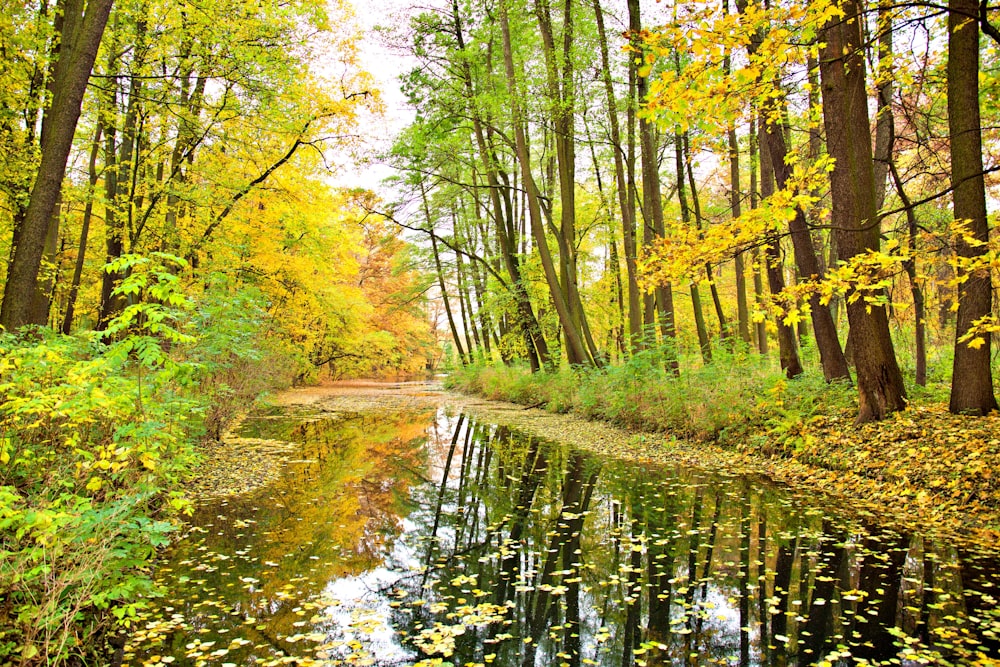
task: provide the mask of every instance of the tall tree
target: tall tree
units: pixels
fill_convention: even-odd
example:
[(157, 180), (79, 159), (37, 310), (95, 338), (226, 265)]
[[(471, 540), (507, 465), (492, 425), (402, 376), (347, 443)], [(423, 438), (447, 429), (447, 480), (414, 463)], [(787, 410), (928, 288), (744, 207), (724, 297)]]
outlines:
[[(638, 284), (636, 261), (637, 256), (635, 199), (629, 173), (635, 166), (626, 163), (627, 158), (622, 141), (619, 117), (612, 78), (607, 34), (604, 21), (604, 13), (599, 0), (593, 0), (601, 57), (602, 80), (606, 99), (610, 137), (614, 160), (616, 182), (622, 223), (627, 279), (629, 342), (629, 350), (634, 351), (641, 345), (642, 327), (642, 300)], [(629, 68), (630, 81), (635, 77), (634, 56), (630, 56)], [(630, 108), (635, 94), (630, 89), (627, 97)]]
[[(774, 94), (767, 94), (760, 113), (760, 151), (767, 152), (778, 188), (785, 188), (792, 175), (792, 168), (786, 161), (789, 149), (783, 126), (776, 120), (785, 117), (784, 94), (778, 81), (761, 81), (774, 89)], [(850, 374), (829, 307), (821, 304), (818, 292), (810, 296), (810, 316), (825, 378), (829, 381), (837, 379), (850, 379)], [(796, 265), (800, 275), (810, 280), (820, 278), (822, 273), (805, 215), (801, 206), (796, 206), (794, 214), (789, 221), (789, 229)], [(764, 35), (760, 30), (751, 37), (747, 47), (752, 58), (767, 57), (761, 51)], [(748, 0), (737, 0), (737, 6), (741, 14), (747, 14)], [(760, 78), (764, 76), (762, 68)]]
[[(879, 247), (879, 219), (877, 211), (871, 140), (858, 141), (858, 137), (870, 137), (870, 131), (861, 27), (864, 20), (859, 3), (854, 0), (844, 0), (840, 5), (844, 16), (830, 19), (822, 29), (821, 38), (825, 43), (820, 56), (820, 67), (824, 123), (829, 154), (837, 161), (830, 177), (833, 208), (833, 222), (840, 259), (847, 261), (856, 256)], [(906, 406), (905, 390), (890, 335), (886, 310), (881, 304), (870, 303), (864, 298), (850, 299), (847, 307), (858, 379), (859, 401), (858, 423), (877, 420)]]
[[(979, 4), (974, 0), (950, 0), (948, 4), (948, 33), (947, 98), (954, 211), (955, 220), (966, 221), (966, 229), (971, 239), (960, 236), (957, 242), (956, 254), (970, 263), (986, 254), (989, 237), (983, 169), (981, 127), (979, 103), (979, 31), (977, 27)], [(979, 335), (967, 340), (970, 331), (976, 323), (990, 316), (992, 308), (992, 285), (988, 267), (977, 267), (960, 275), (959, 300), (956, 328), (956, 338), (949, 410), (954, 413), (986, 414), (999, 408), (994, 394), (991, 370), (991, 334)]]
[(113, 0), (88, 0), (85, 9), (83, 0), (65, 0), (58, 58), (53, 70), (51, 107), (47, 110), (41, 140), (41, 159), (23, 222), (14, 241), (14, 253), (9, 267), (3, 301), (0, 307), (0, 325), (9, 330), (17, 329), (28, 324), (44, 324), (44, 322), (32, 322), (29, 316), (31, 300), (36, 290), (39, 270), (46, 237), (61, 190), (66, 167), (82, 105), (84, 95), (110, 12)]
[[(642, 207), (644, 222), (644, 239), (648, 242), (653, 235), (662, 238), (665, 234), (662, 204), (660, 192), (659, 161), (653, 124), (649, 118), (642, 118), (639, 122), (639, 132), (643, 194)], [(655, 307), (663, 341), (668, 347), (666, 365), (669, 371), (676, 375), (679, 370), (676, 347), (676, 330), (672, 286), (668, 283), (655, 287)], [(640, 9), (638, 0), (628, 0), (630, 37), (637, 41), (640, 30)], [(638, 73), (636, 92), (640, 103), (645, 102), (648, 90), (648, 81), (649, 73)], [(678, 176), (679, 181), (683, 179), (683, 171), (681, 166)], [(648, 316), (644, 321), (647, 325), (651, 324), (651, 320)], [(645, 335), (650, 335), (652, 331), (646, 331)], [(650, 309), (646, 308), (647, 313), (651, 315)]]
[(515, 147), (527, 202), (529, 222), (549, 290), (565, 335), (570, 359), (579, 359), (590, 365), (597, 362), (591, 355), (576, 324), (565, 294), (561, 286), (546, 238), (542, 216), (539, 190), (531, 171), (530, 153), (526, 135), (524, 114), (521, 101), (523, 97), (518, 90), (518, 78), (514, 63), (507, 2), (501, 2), (499, 16), (502, 35), (503, 57), (515, 136)]

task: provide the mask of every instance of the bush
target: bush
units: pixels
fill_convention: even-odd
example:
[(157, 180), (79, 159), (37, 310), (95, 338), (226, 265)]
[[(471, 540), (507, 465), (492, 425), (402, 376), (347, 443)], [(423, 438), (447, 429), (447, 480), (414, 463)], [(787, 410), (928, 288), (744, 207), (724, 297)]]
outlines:
[(129, 337), (104, 348), (94, 336), (68, 337), (38, 332), (32, 336), (0, 336), (0, 544), (0, 597), (7, 603), (0, 608), (0, 660), (31, 664), (41, 662), (56, 663), (91, 650), (109, 626), (109, 614), (123, 621), (134, 616), (143, 598), (153, 592), (147, 566), (172, 527), (165, 519), (185, 505), (174, 490), (194, 459), (190, 415), (197, 414), (197, 404), (174, 390), (186, 369), (172, 366), (146, 367), (129, 354), (146, 343)]
[(294, 366), (276, 349), (260, 348), (266, 321), (259, 299), (249, 292), (239, 297), (221, 291), (205, 293), (197, 305), (179, 289), (184, 261), (163, 253), (148, 257), (124, 256), (109, 268), (126, 274), (117, 292), (131, 301), (102, 334), (58, 335), (42, 329), (0, 336), (0, 601), (0, 664), (107, 663), (110, 639), (119, 623), (128, 625), (155, 590), (149, 569), (158, 549), (167, 543), (177, 513), (189, 507), (179, 488), (195, 466), (199, 440), (217, 436), (236, 413), (248, 406), (260, 393), (291, 378)]

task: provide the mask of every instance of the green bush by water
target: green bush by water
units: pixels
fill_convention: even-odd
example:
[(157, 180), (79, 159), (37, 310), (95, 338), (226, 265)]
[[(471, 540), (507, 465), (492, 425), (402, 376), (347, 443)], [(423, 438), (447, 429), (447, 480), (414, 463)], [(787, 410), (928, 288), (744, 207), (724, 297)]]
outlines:
[(179, 489), (198, 459), (197, 442), (222, 430), (229, 419), (264, 390), (291, 376), (273, 372), (280, 350), (259, 350), (254, 346), (264, 322), (259, 305), (204, 294), (197, 304), (180, 291), (177, 274), (183, 260), (160, 254), (151, 258), (125, 257), (117, 270), (129, 270), (118, 292), (132, 301), (102, 334), (58, 335), (44, 329), (0, 335), (0, 601), (0, 664), (59, 664), (74, 660), (87, 664), (106, 664), (117, 623), (127, 625), (150, 596), (156, 595), (149, 568), (158, 548), (167, 544), (175, 517), (189, 506)]
[(787, 381), (775, 361), (753, 354), (716, 350), (713, 363), (699, 365), (682, 363), (683, 372), (677, 378), (666, 370), (666, 355), (660, 350), (649, 350), (635, 355), (622, 364), (601, 369), (573, 369), (564, 367), (554, 372), (533, 374), (524, 366), (472, 366), (455, 370), (448, 378), (447, 386), (488, 398), (542, 407), (555, 412), (573, 412), (592, 419), (604, 420), (631, 429), (658, 431), (696, 440), (717, 440), (724, 444), (745, 444), (748, 438), (769, 438), (768, 448), (793, 449), (798, 426), (820, 411), (833, 411), (853, 406), (854, 392), (848, 385), (828, 385), (817, 371)]

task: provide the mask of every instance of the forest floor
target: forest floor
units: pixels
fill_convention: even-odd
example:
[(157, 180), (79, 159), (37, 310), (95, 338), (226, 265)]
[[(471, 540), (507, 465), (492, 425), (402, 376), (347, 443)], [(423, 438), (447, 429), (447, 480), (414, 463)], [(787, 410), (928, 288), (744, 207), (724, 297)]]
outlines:
[[(440, 406), (609, 457), (693, 467), (730, 474), (763, 475), (801, 491), (822, 493), (831, 502), (863, 518), (870, 517), (899, 529), (944, 537), (974, 550), (997, 553), (1000, 543), (1000, 415), (982, 418), (951, 415), (943, 404), (916, 405), (882, 422), (853, 426), (853, 414), (838, 408), (792, 425), (778, 424), (779, 433), (728, 434), (725, 446), (714, 440), (682, 439), (660, 432), (630, 430), (570, 413), (562, 413), (442, 390), (434, 384), (357, 382), (290, 390), (274, 396), (273, 403), (285, 407), (347, 410), (414, 409)], [(266, 482), (275, 475), (281, 452), (275, 443), (230, 436), (208, 453), (191, 490), (211, 487), (223, 493), (239, 492)], [(779, 438), (785, 442), (785, 447), (766, 446)]]

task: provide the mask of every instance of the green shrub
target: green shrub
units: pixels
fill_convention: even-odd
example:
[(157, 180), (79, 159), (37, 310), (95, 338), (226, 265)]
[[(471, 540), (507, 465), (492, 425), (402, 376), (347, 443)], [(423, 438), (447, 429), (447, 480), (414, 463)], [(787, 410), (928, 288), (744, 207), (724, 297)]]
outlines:
[(176, 515), (190, 506), (179, 491), (197, 460), (197, 444), (204, 436), (216, 436), (234, 414), (248, 405), (258, 394), (290, 377), (273, 369), (290, 367), (277, 348), (260, 347), (267, 320), (256, 296), (207, 292), (196, 304), (180, 289), (184, 260), (160, 253), (148, 257), (124, 256), (108, 267), (126, 276), (116, 292), (129, 302), (102, 334), (57, 335), (43, 329), (0, 335), (0, 601), (0, 664), (59, 664), (74, 660), (95, 665), (108, 660), (106, 641), (117, 624), (128, 624), (155, 591), (150, 567), (158, 548), (166, 544)]

